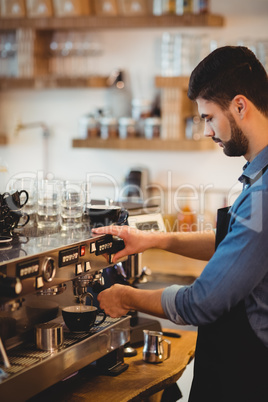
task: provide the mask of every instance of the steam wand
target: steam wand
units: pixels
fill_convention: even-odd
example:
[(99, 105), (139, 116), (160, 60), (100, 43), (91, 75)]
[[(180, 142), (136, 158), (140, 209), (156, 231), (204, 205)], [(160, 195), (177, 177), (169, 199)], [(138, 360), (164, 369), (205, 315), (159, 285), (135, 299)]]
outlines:
[(6, 368), (10, 368), (10, 366), (11, 366), (7, 355), (1, 338), (0, 336), (0, 352), (2, 356), (4, 364)]

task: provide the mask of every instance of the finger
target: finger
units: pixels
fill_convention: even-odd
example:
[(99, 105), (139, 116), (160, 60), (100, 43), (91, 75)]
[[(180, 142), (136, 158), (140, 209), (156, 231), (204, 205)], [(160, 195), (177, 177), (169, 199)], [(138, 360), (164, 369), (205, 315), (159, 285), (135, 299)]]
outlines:
[(101, 226), (103, 227), (93, 228), (92, 227), (91, 232), (94, 234), (103, 234), (110, 233), (110, 226)]
[(115, 254), (114, 255), (112, 259), (112, 262), (115, 263), (121, 258), (122, 258), (128, 255), (129, 254), (125, 252), (125, 249), (124, 249), (122, 250), (121, 250)]
[(122, 227), (118, 226), (110, 225), (112, 226), (107, 226), (96, 228), (92, 228), (92, 233), (97, 234), (108, 234), (117, 235), (122, 231)]

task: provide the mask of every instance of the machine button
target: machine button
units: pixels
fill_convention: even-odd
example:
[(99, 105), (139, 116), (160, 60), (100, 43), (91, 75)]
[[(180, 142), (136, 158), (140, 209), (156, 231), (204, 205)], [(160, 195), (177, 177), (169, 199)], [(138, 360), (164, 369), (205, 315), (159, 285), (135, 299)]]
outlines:
[(80, 264), (79, 262), (76, 266), (76, 275), (78, 275), (82, 273), (83, 271), (81, 262)]
[(84, 245), (83, 244), (80, 248), (80, 255), (81, 257), (85, 256), (86, 252), (86, 246)]
[(44, 286), (44, 282), (42, 277), (40, 276), (36, 278), (36, 289), (39, 289), (43, 287)]
[(90, 253), (92, 253), (96, 251), (96, 243), (91, 243), (90, 246)]
[(86, 263), (85, 261), (85, 265), (84, 268), (85, 272), (87, 272), (91, 270), (91, 265), (89, 261), (87, 261)]

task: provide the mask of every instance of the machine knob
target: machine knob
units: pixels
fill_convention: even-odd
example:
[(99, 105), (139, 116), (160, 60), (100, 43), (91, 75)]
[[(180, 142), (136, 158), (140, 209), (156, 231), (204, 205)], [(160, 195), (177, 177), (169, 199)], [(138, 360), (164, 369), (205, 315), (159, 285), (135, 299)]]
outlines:
[(0, 279), (0, 292), (1, 296), (8, 297), (15, 297), (21, 293), (22, 289), (22, 284), (19, 278), (14, 278), (3, 276), (1, 276)]
[(54, 259), (50, 257), (46, 257), (44, 260), (42, 268), (43, 276), (43, 277), (46, 282), (51, 282), (54, 277), (56, 272), (56, 268)]

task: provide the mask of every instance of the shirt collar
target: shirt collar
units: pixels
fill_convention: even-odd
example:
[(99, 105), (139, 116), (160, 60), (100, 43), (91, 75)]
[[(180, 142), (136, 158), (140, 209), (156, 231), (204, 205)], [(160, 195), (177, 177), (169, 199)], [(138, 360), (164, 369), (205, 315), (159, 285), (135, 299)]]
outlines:
[(253, 160), (252, 162), (248, 162), (244, 165), (243, 170), (244, 170), (242, 175), (240, 176), (238, 180), (245, 185), (246, 184), (250, 184), (254, 183), (260, 175), (263, 169), (264, 170), (268, 165), (268, 146), (266, 146)]

